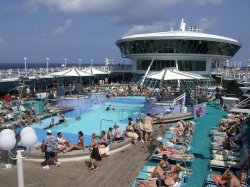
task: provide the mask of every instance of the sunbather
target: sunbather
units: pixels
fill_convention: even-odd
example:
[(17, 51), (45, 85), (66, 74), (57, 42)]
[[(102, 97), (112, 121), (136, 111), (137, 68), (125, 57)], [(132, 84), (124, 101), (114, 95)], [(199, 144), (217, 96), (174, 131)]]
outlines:
[(169, 168), (170, 164), (169, 166), (168, 157), (165, 153), (164, 155), (163, 153), (162, 158), (159, 162), (158, 165), (159, 166), (165, 171)]
[(169, 147), (168, 147), (162, 142), (160, 142), (158, 146), (157, 152), (158, 150), (160, 154), (160, 152), (165, 152), (165, 150), (168, 154), (168, 152), (181, 154), (186, 152), (187, 150), (187, 148), (183, 147), (182, 147), (179, 149), (174, 148), (173, 146)]
[(84, 140), (82, 131), (79, 131), (78, 134), (78, 142), (77, 144), (73, 144), (68, 147), (62, 151), (65, 153), (71, 151), (75, 149), (76, 150), (85, 150), (84, 144)]
[(165, 151), (163, 152), (159, 152), (161, 153), (154, 154), (154, 156), (160, 157), (164, 154), (166, 154), (169, 158), (170, 159), (175, 159), (179, 160), (178, 159), (182, 160), (186, 160), (186, 161), (190, 160), (194, 160), (194, 158), (195, 158), (193, 154), (181, 154)]
[(174, 143), (181, 143), (185, 142), (186, 138), (190, 135), (190, 130), (187, 128), (185, 128), (183, 132), (179, 132), (181, 133), (176, 136), (178, 137), (171, 138), (170, 141), (172, 141)]
[(242, 187), (242, 186), (239, 179), (236, 177), (232, 171), (228, 169), (229, 170), (227, 170), (222, 174), (224, 175), (211, 174), (211, 177), (214, 181), (216, 185), (223, 185), (223, 186), (225, 185), (231, 187)]
[(173, 187), (180, 181), (179, 177), (176, 181), (172, 180), (174, 179), (168, 178), (164, 180), (158, 180), (154, 181), (144, 180), (140, 181), (140, 183), (136, 186), (139, 187), (155, 187), (162, 186)]
[(151, 175), (152, 178), (156, 177), (160, 179), (163, 179), (165, 184), (168, 186), (170, 185), (170, 186), (174, 185), (179, 178), (179, 174), (181, 171), (181, 167), (180, 169), (179, 165), (174, 165), (176, 166), (172, 166), (170, 170), (166, 172), (159, 166), (156, 167), (154, 171)]

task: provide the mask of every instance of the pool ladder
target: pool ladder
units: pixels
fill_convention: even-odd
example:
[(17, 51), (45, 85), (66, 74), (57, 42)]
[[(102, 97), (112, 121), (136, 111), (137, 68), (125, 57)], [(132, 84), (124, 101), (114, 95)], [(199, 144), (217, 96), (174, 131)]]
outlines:
[(100, 135), (102, 131), (102, 122), (105, 121), (112, 122), (114, 125), (112, 125), (113, 127), (116, 123), (117, 124), (114, 120), (105, 119), (101, 119), (100, 124)]
[(124, 112), (128, 114), (128, 117), (131, 117), (132, 115), (132, 114), (129, 110), (123, 109), (121, 109), (118, 113), (118, 121), (122, 121), (124, 118), (123, 119), (123, 114)]

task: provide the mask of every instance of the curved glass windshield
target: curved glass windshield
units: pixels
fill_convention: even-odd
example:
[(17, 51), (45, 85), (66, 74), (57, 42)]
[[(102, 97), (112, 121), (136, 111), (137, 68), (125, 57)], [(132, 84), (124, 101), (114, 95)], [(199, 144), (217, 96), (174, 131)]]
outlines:
[(230, 56), (234, 56), (235, 53), (239, 50), (240, 46), (238, 45), (222, 42), (213, 41), (197, 40), (189, 40), (173, 39), (169, 39), (165, 40), (164, 39), (160, 40), (144, 40), (124, 41), (117, 44), (121, 51), (124, 55), (134, 54), (153, 53), (170, 53), (203, 54), (217, 55)]

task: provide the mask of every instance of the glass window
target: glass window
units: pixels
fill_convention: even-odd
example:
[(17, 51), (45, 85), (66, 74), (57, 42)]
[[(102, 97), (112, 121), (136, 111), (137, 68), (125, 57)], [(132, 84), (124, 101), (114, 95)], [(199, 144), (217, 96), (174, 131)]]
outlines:
[(145, 40), (125, 41), (118, 44), (117, 45), (121, 51), (124, 55), (142, 53), (175, 53), (198, 54), (210, 54), (215, 55), (234, 56), (235, 53), (239, 50), (240, 46), (233, 44), (226, 43), (222, 42), (211, 41), (195, 40), (176, 40), (170, 39), (168, 40)]
[(206, 71), (206, 61), (191, 61), (181, 60), (183, 61), (178, 61), (178, 66), (179, 70), (184, 71)]

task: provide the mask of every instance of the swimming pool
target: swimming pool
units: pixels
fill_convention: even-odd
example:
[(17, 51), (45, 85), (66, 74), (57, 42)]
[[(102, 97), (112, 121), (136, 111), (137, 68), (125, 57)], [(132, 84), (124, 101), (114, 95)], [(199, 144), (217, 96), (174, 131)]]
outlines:
[[(50, 128), (53, 132), (64, 132), (68, 133), (77, 134), (80, 130), (86, 135), (90, 135), (93, 133), (100, 134), (100, 131), (103, 130), (107, 131), (109, 127), (113, 127), (115, 123), (119, 125), (122, 131), (127, 124), (127, 119), (130, 115), (134, 118), (137, 116), (138, 112), (142, 110), (146, 102), (145, 97), (117, 97), (115, 98), (109, 99), (103, 104), (95, 104), (91, 107), (87, 109), (76, 108), (72, 111), (66, 113), (65, 116), (66, 122), (63, 123)], [(32, 127), (42, 129), (49, 126), (51, 117), (41, 120), (41, 123), (34, 123)], [(59, 121), (59, 116), (54, 116), (55, 122)], [(106, 111), (107, 106), (111, 105), (111, 110)], [(80, 120), (76, 118), (80, 116)]]

